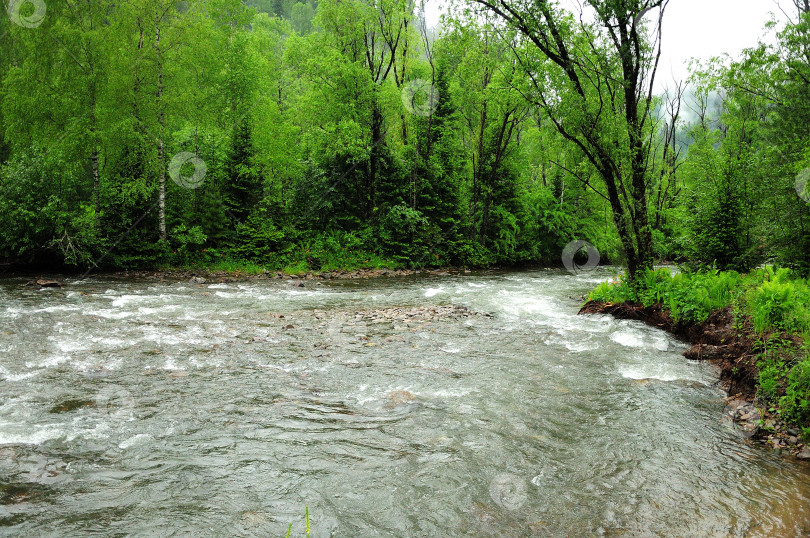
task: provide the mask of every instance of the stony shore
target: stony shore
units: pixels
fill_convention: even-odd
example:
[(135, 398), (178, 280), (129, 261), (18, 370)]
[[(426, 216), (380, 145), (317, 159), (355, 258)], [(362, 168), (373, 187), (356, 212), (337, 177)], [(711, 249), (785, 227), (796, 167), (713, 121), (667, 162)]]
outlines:
[[(306, 281), (353, 280), (377, 278), (419, 276), (444, 276), (468, 274), (473, 273), (468, 268), (455, 268), (414, 269), (370, 269), (342, 270), (294, 274), (281, 271), (266, 271), (259, 273), (252, 273), (237, 271), (216, 271), (204, 269), (172, 269), (120, 271), (90, 274), (118, 278), (147, 280), (161, 282), (179, 282), (186, 281), (197, 284), (232, 283), (265, 280), (283, 280), (304, 288)], [(24, 286), (38, 288), (62, 288), (65, 277), (47, 278), (41, 276), (25, 282)], [(490, 267), (487, 271), (498, 270)]]
[(753, 350), (756, 338), (750, 327), (735, 327), (733, 314), (727, 309), (714, 312), (705, 322), (698, 324), (675, 322), (669, 314), (659, 306), (646, 307), (631, 303), (611, 304), (592, 300), (582, 307), (579, 314), (608, 314), (618, 319), (635, 320), (663, 329), (685, 340), (693, 346), (683, 354), (688, 360), (708, 360), (720, 368), (720, 380), (729, 395), (726, 402), (723, 418), (735, 424), (744, 438), (764, 444), (779, 454), (788, 454), (802, 460), (810, 460), (810, 446), (801, 442), (799, 429), (780, 420), (777, 414), (757, 404), (757, 385), (759, 377), (756, 354)]
[(285, 280), (298, 282), (313, 281), (362, 279), (386, 277), (404, 277), (416, 275), (427, 276), (448, 276), (452, 274), (470, 274), (471, 270), (456, 268), (413, 270), (409, 269), (367, 269), (312, 272), (301, 274), (291, 274), (280, 271), (267, 271), (257, 274), (251, 274), (239, 272), (212, 271), (197, 269), (184, 270), (126, 271), (111, 273), (114, 276), (162, 281), (175, 281), (188, 280), (198, 284), (209, 283), (226, 283), (268, 279)]

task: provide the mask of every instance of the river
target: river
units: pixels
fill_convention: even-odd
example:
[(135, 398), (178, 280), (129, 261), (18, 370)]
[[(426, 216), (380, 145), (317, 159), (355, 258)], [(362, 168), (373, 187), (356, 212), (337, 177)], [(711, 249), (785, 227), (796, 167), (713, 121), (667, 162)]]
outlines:
[(96, 277), (68, 280), (62, 289), (25, 289), (25, 279), (0, 279), (0, 535), (31, 536), (143, 535), (284, 536), (291, 522), (294, 536), (304, 536), (305, 508), (309, 510), (313, 537), (435, 536), (800, 536), (810, 532), (810, 466), (746, 443), (722, 417), (724, 398), (714, 366), (683, 359), (684, 344), (656, 329), (603, 316), (576, 316), (583, 295), (612, 273), (604, 268), (578, 277), (557, 270), (309, 282), (302, 288), (277, 280), (203, 284)]

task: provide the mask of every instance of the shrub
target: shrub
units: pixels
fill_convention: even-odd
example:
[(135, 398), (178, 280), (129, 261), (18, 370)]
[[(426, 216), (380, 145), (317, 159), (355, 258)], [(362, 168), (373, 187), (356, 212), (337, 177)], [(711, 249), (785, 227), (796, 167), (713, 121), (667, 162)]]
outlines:
[(276, 227), (268, 214), (270, 210), (267, 205), (263, 204), (251, 213), (246, 222), (239, 223), (236, 228), (236, 240), (232, 251), (237, 257), (247, 260), (257, 261), (261, 263), (268, 263), (274, 260), (282, 247), (285, 236), (284, 232)]
[(340, 230), (334, 230), (320, 234), (302, 242), (301, 246), (286, 257), (293, 262), (304, 261), (310, 270), (328, 271), (361, 268), (376, 268), (397, 266), (397, 264), (383, 258), (374, 251), (374, 242), (369, 228), (354, 232), (348, 232)]
[(673, 275), (666, 269), (644, 272), (638, 283), (632, 286), (624, 279), (611, 283), (604, 283), (591, 293), (590, 299), (611, 302), (620, 302), (625, 301), (638, 302), (647, 307), (655, 305), (660, 305), (668, 310), (675, 321), (702, 322), (714, 311), (731, 305), (737, 296), (741, 278), (739, 274), (733, 271), (724, 273), (714, 271), (691, 273), (684, 272)]
[(807, 307), (810, 303), (810, 289), (806, 280), (792, 277), (792, 273), (787, 269), (775, 270), (771, 267), (755, 272), (756, 279), (762, 280), (761, 284), (748, 290), (747, 297), (747, 304), (755, 330), (760, 333), (781, 330), (799, 333), (807, 333), (810, 328), (810, 312)]
[(792, 368), (787, 378), (787, 383), (784, 396), (779, 399), (779, 403), (782, 409), (782, 416), (787, 420), (799, 424), (807, 424), (810, 420), (810, 357), (805, 357), (804, 360)]
[(187, 264), (199, 260), (200, 248), (206, 241), (207, 237), (198, 225), (188, 229), (185, 224), (181, 224), (173, 229), (170, 238), (170, 243), (173, 249), (173, 257), (172, 262), (176, 264)]
[(431, 256), (433, 250), (438, 250), (438, 243), (441, 236), (437, 227), (433, 226), (421, 212), (404, 205), (398, 205), (391, 208), (380, 222), (379, 233), (384, 252), (398, 262), (407, 265), (436, 265), (436, 259)]

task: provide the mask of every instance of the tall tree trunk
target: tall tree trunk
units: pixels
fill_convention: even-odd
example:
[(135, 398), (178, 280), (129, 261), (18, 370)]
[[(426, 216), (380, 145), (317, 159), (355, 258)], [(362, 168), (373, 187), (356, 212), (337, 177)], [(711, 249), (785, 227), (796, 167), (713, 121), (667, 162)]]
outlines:
[(91, 160), (93, 180), (93, 199), (94, 211), (96, 219), (96, 225), (99, 227), (100, 223), (98, 220), (100, 212), (99, 192), (100, 188), (99, 158), (98, 147), (94, 147), (91, 154)]
[(97, 229), (100, 225), (99, 217), (100, 213), (99, 193), (100, 189), (99, 156), (96, 134), (96, 104), (95, 85), (92, 81), (93, 72), (91, 68), (91, 83), (89, 84), (90, 110), (89, 121), (90, 125), (89, 129), (92, 148), (90, 157), (93, 183), (93, 188), (92, 192), (95, 220)]
[(376, 204), (376, 190), (380, 164), (380, 154), (379, 150), (382, 144), (382, 138), (383, 116), (378, 104), (376, 101), (373, 105), (371, 130), (372, 140), (372, 144), (370, 158), (369, 175), (367, 183), (367, 193), (366, 197), (367, 205), (365, 213), (368, 220), (372, 217), (374, 208)]
[(479, 236), (478, 215), (478, 208), (480, 200), (484, 172), (485, 152), (485, 130), (487, 119), (487, 103), (485, 100), (480, 115), (480, 121), (476, 152), (473, 161), (473, 195), (471, 213), (472, 235), (472, 240), (478, 240)]
[(158, 19), (156, 29), (156, 35), (155, 46), (157, 53), (158, 81), (157, 92), (158, 114), (159, 134), (158, 132), (157, 157), (159, 170), (158, 181), (158, 207), (159, 235), (161, 241), (166, 241), (167, 237), (166, 222), (166, 167), (164, 161), (164, 151), (165, 113), (163, 107), (163, 77), (162, 60), (160, 46), (161, 31)]

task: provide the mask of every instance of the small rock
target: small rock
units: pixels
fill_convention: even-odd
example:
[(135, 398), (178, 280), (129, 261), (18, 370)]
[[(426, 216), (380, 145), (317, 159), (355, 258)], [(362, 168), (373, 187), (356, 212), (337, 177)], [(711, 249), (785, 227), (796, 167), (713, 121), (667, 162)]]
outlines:
[(36, 284), (41, 288), (61, 288), (62, 286), (59, 282), (51, 280), (43, 280), (41, 279), (36, 281)]
[(414, 395), (408, 391), (399, 390), (391, 392), (388, 396), (390, 405), (395, 406), (405, 404), (411, 402), (415, 399)]
[(10, 447), (4, 447), (0, 449), (0, 462), (4, 461), (9, 461), (16, 460), (18, 456), (17, 452), (14, 448)]
[(207, 282), (205, 278), (199, 277), (192, 277), (190, 280), (191, 283), (196, 284), (204, 284)]
[(786, 433), (791, 436), (798, 437), (799, 433), (800, 433), (798, 429), (794, 428), (791, 428), (787, 430)]
[(793, 446), (797, 445), (798, 443), (798, 438), (793, 436), (790, 436), (787, 441), (788, 445)]
[(797, 453), (797, 458), (801, 460), (810, 460), (810, 448), (806, 447), (798, 454)]
[(260, 337), (255, 337), (251, 340), (254, 342), (259, 343), (265, 342), (267, 341), (266, 338)]
[(294, 326), (291, 324), (289, 324), (285, 326), (284, 325), (283, 329), (286, 330), (294, 329)]

